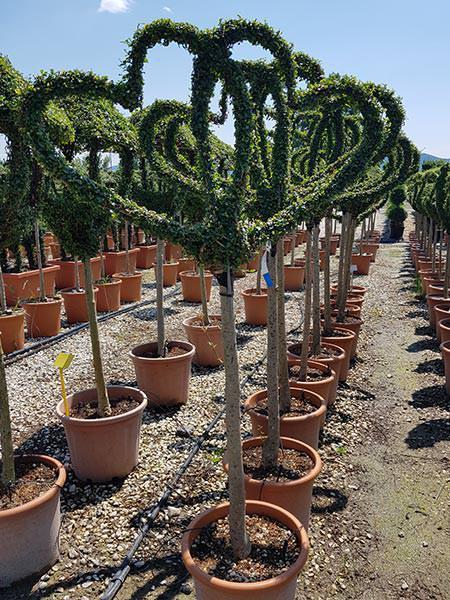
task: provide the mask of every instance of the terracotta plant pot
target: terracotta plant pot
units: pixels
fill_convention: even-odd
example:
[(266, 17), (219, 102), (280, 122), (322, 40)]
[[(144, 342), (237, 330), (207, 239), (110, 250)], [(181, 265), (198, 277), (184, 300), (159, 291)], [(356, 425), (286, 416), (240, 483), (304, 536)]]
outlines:
[[(347, 316), (360, 317), (361, 311), (361, 305), (351, 303), (347, 301), (345, 308), (345, 312)], [(330, 302), (332, 310), (332, 316), (335, 316), (337, 313), (337, 300), (332, 297)], [(322, 303), (320, 306), (322, 316), (324, 309), (324, 305)]]
[[(58, 260), (56, 264), (60, 267), (59, 271), (56, 273), (55, 284), (58, 289), (74, 288), (76, 285), (76, 274), (75, 261), (68, 261)], [(95, 257), (90, 259), (92, 275), (94, 281), (101, 278), (101, 257)], [(85, 283), (84, 272), (84, 266), (82, 261), (78, 261), (78, 269), (80, 281), (80, 286), (84, 287)]]
[(438, 341), (441, 341), (440, 335), (440, 328), (438, 325), (441, 320), (445, 320), (450, 318), (450, 305), (442, 304), (437, 304), (434, 309), (436, 324), (435, 331), (436, 329), (436, 337)]
[(246, 504), (246, 513), (264, 515), (284, 524), (296, 535), (301, 549), (297, 560), (282, 574), (266, 581), (247, 583), (230, 582), (211, 576), (197, 566), (190, 551), (193, 542), (203, 528), (228, 515), (229, 507), (228, 503), (212, 508), (203, 512), (190, 523), (182, 539), (182, 557), (184, 565), (193, 578), (195, 586), (195, 596), (197, 600), (294, 600), (296, 592), (297, 578), (306, 562), (309, 547), (307, 533), (301, 523), (292, 515), (285, 510), (268, 503), (248, 500)]
[[(309, 414), (299, 416), (283, 415), (280, 420), (280, 432), (281, 436), (296, 439), (305, 443), (317, 450), (318, 445), (319, 435), (321, 426), (326, 413), (326, 403), (324, 399), (314, 392), (298, 387), (290, 386), (291, 393), (292, 397), (301, 398), (306, 398), (316, 407), (315, 411)], [(251, 419), (252, 431), (254, 437), (267, 436), (267, 416), (258, 412), (253, 410), (262, 400), (267, 399), (267, 390), (261, 390), (248, 397), (245, 402), (245, 410), (248, 411)]]
[[(312, 469), (302, 478), (288, 481), (258, 480), (253, 478), (246, 474), (244, 476), (245, 480), (246, 500), (255, 500), (267, 502), (284, 509), (297, 518), (307, 531), (309, 526), (312, 498), (313, 485), (322, 468), (322, 462), (316, 450), (298, 440), (282, 437), (280, 441), (282, 449), (293, 449), (307, 454), (313, 463)], [(261, 437), (253, 437), (242, 442), (243, 452), (247, 449), (262, 446), (267, 438)], [(225, 457), (224, 464), (225, 471), (228, 472), (228, 464)]]
[[(118, 273), (126, 272), (126, 251), (119, 251), (117, 252), (103, 252), (104, 265), (105, 273), (108, 275), (112, 275)], [(140, 251), (139, 248), (134, 248), (129, 250), (129, 272), (133, 274), (136, 269), (137, 257)]]
[[(147, 405), (147, 400), (144, 393), (134, 388), (126, 386), (107, 386), (109, 398), (131, 397), (139, 402), (139, 406), (128, 412), (120, 415), (105, 418), (85, 419), (75, 418), (66, 416), (64, 410), (64, 402), (60, 401), (57, 406), (57, 414), (63, 425), (70, 453), (72, 467), (78, 479), (99, 482), (109, 481), (113, 479), (126, 477), (138, 463), (140, 432), (143, 412)], [(95, 404), (97, 400), (97, 388), (91, 388), (68, 396), (69, 407), (74, 407), (85, 403)]]
[(356, 274), (363, 275), (368, 275), (370, 267), (371, 260), (373, 256), (372, 254), (352, 254), (352, 265), (356, 266)]
[(345, 353), (345, 359), (341, 365), (341, 368), (339, 377), (339, 381), (345, 382), (347, 378), (352, 354), (352, 350), (356, 336), (354, 332), (344, 328), (338, 327), (334, 327), (334, 332), (339, 332), (343, 335), (337, 336), (331, 336), (327, 337), (322, 335), (321, 339), (322, 343), (328, 343), (340, 347)]
[(105, 312), (116, 311), (120, 308), (121, 300), (121, 290), (122, 280), (117, 279), (107, 283), (96, 283), (95, 285), (98, 290), (96, 301), (97, 311), (100, 312)]
[(440, 346), (443, 361), (444, 365), (445, 379), (446, 380), (445, 384), (445, 388), (448, 395), (450, 395), (450, 341), (442, 342)]
[(18, 310), (10, 314), (0, 315), (0, 342), (2, 345), (3, 351), (7, 354), (23, 348), (24, 346), (24, 313)]
[(157, 349), (157, 343), (153, 342), (140, 345), (131, 350), (130, 355), (134, 365), (138, 386), (146, 395), (150, 403), (156, 406), (184, 405), (188, 399), (192, 360), (196, 349), (191, 343), (183, 341), (170, 341), (167, 345), (169, 349), (175, 346), (187, 351), (183, 354), (159, 358), (148, 358), (143, 355), (147, 353), (155, 353)]
[[(361, 285), (353, 284), (351, 287), (350, 291), (351, 293), (355, 293), (359, 295), (364, 297), (367, 291), (368, 291), (368, 287), (363, 286)], [(337, 294), (338, 288), (337, 284), (332, 284), (330, 287), (331, 292), (335, 294)]]
[(370, 242), (362, 242), (361, 245), (361, 249), (363, 254), (367, 254), (372, 255), (370, 262), (375, 262), (376, 258), (377, 251), (379, 247), (379, 243), (375, 242), (372, 242), (368, 241)]
[(150, 269), (155, 261), (156, 259), (156, 254), (157, 244), (153, 245), (142, 245), (138, 247), (139, 252), (137, 255), (136, 266), (140, 269)]
[(120, 298), (121, 302), (139, 302), (142, 297), (142, 272), (134, 272), (133, 274), (121, 273), (117, 273), (113, 274), (112, 279), (115, 281), (121, 281), (120, 292)]
[(441, 342), (445, 342), (450, 341), (450, 318), (445, 318), (447, 319), (440, 320), (438, 323), (438, 328)]
[[(335, 391), (337, 387), (336, 382), (338, 381), (336, 372), (329, 367), (329, 365), (312, 359), (308, 359), (307, 364), (308, 368), (315, 369), (321, 372), (324, 377), (324, 379), (305, 381), (290, 380), (290, 386), (303, 388), (314, 392), (323, 398), (328, 406), (335, 402)], [(296, 366), (300, 366), (300, 360), (294, 360), (290, 359), (288, 362), (288, 367)]]
[[(336, 254), (339, 240), (335, 237), (330, 238), (330, 255), (334, 255)], [(325, 238), (321, 238), (321, 246), (322, 250), (325, 250)]]
[[(7, 304), (9, 306), (16, 306), (19, 301), (37, 298), (39, 295), (39, 269), (17, 273), (3, 273), (2, 277), (4, 282)], [(53, 264), (43, 269), (46, 296), (53, 297), (55, 293), (55, 277), (60, 268), (58, 264)]]
[[(207, 326), (203, 325), (202, 315), (187, 318), (182, 322), (189, 342), (195, 347), (195, 353), (193, 359), (194, 364), (206, 367), (215, 367), (223, 364), (224, 353), (221, 329), (220, 325), (216, 324), (211, 324)], [(210, 320), (216, 323), (222, 319), (219, 315), (210, 315)]]
[(284, 247), (283, 245), (284, 250), (284, 254), (285, 256), (291, 252), (292, 242), (292, 237), (285, 237), (283, 241)]
[(0, 588), (8, 586), (32, 575), (38, 575), (49, 569), (59, 559), (59, 534), (61, 525), (60, 506), (60, 492), (66, 480), (66, 471), (60, 462), (53, 458), (41, 455), (27, 455), (16, 459), (16, 462), (34, 462), (44, 464), (55, 470), (55, 481), (51, 488), (36, 498), (17, 507), (0, 511)]
[(306, 230), (302, 229), (298, 229), (296, 235), (296, 241), (297, 245), (300, 245), (304, 243), (306, 239)]
[[(178, 275), (178, 270), (179, 264), (180, 263), (176, 262), (171, 263), (163, 263), (163, 287), (170, 287), (176, 284)], [(155, 269), (155, 277), (156, 275), (156, 264), (152, 265)]]
[(305, 273), (305, 268), (301, 266), (292, 266), (284, 265), (284, 289), (287, 291), (299, 291), (303, 288)]
[(178, 262), (177, 273), (177, 279), (179, 282), (180, 278), (180, 273), (186, 271), (195, 271), (196, 269), (196, 262), (194, 259), (188, 258), (181, 258), (176, 262)]
[(34, 338), (55, 336), (59, 333), (61, 326), (61, 311), (62, 299), (49, 299), (44, 302), (25, 302), (23, 306), (26, 318), (27, 332), (28, 336)]
[[(193, 271), (184, 271), (179, 274), (182, 286), (182, 292), (184, 301), (195, 303), (199, 303), (202, 301), (201, 296), (201, 292), (200, 275)], [(213, 276), (210, 272), (205, 272), (204, 276), (205, 280), (206, 296), (207, 303), (210, 301)]]
[[(335, 354), (325, 357), (314, 357), (310, 360), (324, 364), (334, 371), (336, 375), (333, 381), (333, 384), (328, 397), (328, 406), (331, 406), (335, 400), (339, 381), (341, 381), (341, 371), (344, 367), (344, 363), (346, 362), (346, 353), (342, 348), (334, 344), (321, 342), (321, 348), (330, 350)], [(287, 355), (289, 361), (299, 361), (300, 358), (302, 342), (298, 342), (297, 343), (291, 344), (287, 347)]]
[[(88, 316), (86, 300), (86, 294), (85, 290), (77, 291), (73, 289), (67, 289), (60, 292), (63, 299), (67, 320), (69, 324), (77, 323), (88, 322)], [(94, 287), (94, 297), (97, 298), (98, 288)]]
[(450, 306), (450, 298), (444, 298), (443, 294), (439, 295), (429, 294), (426, 297), (428, 307), (429, 319), (431, 325), (435, 330), (436, 324), (436, 317), (435, 308), (437, 305), (446, 306)]
[(267, 325), (267, 293), (265, 289), (263, 289), (261, 294), (257, 294), (255, 289), (247, 289), (242, 292), (242, 296), (244, 300), (245, 320), (246, 324), (262, 326)]
[(364, 322), (361, 318), (351, 317), (351, 321), (346, 317), (344, 322), (337, 322), (335, 315), (332, 319), (333, 327), (336, 328), (341, 328), (349, 330), (355, 333), (355, 339), (354, 337), (350, 358), (353, 358), (356, 354), (358, 341), (360, 330)]

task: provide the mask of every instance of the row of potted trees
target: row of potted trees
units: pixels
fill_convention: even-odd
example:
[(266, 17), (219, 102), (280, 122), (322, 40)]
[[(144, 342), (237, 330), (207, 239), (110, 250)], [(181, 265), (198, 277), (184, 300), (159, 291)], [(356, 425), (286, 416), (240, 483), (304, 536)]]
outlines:
[[(22, 97), (19, 109), (22, 126), (35, 158), (51, 184), (46, 201), (55, 220), (51, 226), (69, 253), (82, 261), (96, 387), (76, 393), (56, 408), (65, 430), (73, 468), (77, 477), (99, 481), (127, 475), (137, 462), (140, 426), (145, 405), (185, 401), (172, 386), (188, 379), (195, 346), (181, 340), (166, 340), (163, 313), (164, 239), (183, 248), (197, 263), (203, 314), (184, 326), (210, 333), (216, 328), (221, 337), (210, 345), (222, 353), (225, 377), (227, 451), (225, 463), (229, 481), (229, 502), (197, 516), (183, 538), (183, 561), (195, 580), (198, 598), (234, 598), (254, 592), (265, 598), (294, 598), (297, 577), (306, 560), (312, 483), (322, 467), (317, 451), (319, 431), (329, 405), (334, 401), (338, 378), (344, 381), (362, 322), (359, 316), (365, 289), (352, 284), (355, 260), (379, 242), (372, 214), (393, 187), (402, 182), (416, 167), (416, 151), (401, 133), (403, 114), (399, 100), (383, 87), (337, 76), (326, 78), (317, 62), (305, 55), (293, 53), (290, 45), (267, 25), (238, 19), (206, 31), (164, 20), (140, 27), (131, 41), (123, 80), (117, 85), (91, 73), (72, 72), (40, 74)], [(127, 223), (134, 222), (156, 239), (157, 339), (132, 349), (139, 389), (106, 385), (102, 363), (91, 262), (111, 222), (112, 211)], [(255, 438), (241, 443), (239, 367), (236, 343), (233, 281), (237, 269), (258, 255), (256, 294), (262, 296), (261, 275), (267, 286), (267, 388), (247, 400)], [(159, 42), (181, 44), (194, 55), (191, 106), (171, 101), (141, 109), (143, 65), (148, 51)], [(88, 174), (83, 173), (68, 151), (60, 152), (45, 117), (52, 102), (63, 108), (74, 103), (81, 106), (82, 124), (89, 123), (90, 114), (103, 114), (124, 125), (99, 134), (95, 127), (74, 126), (77, 152), (89, 152)], [(264, 532), (263, 546), (269, 547), (278, 542), (264, 523), (288, 528), (295, 540), (293, 556), (271, 579), (252, 581), (245, 572), (236, 578), (244, 560), (260, 561), (249, 523), (256, 520)], [(305, 290), (303, 336), (288, 359), (285, 318), (285, 249), (295, 267), (295, 242), (306, 241), (304, 264)], [(226, 543), (236, 567), (221, 578), (203, 566), (197, 543), (225, 517), (228, 524)], [(234, 105), (235, 145), (232, 149), (209, 132), (212, 125), (223, 117), (208, 110), (217, 83)], [(0, 386), (3, 486), (14, 487), (14, 461), (3, 363), (1, 359)], [(102, 183), (98, 167), (100, 150), (116, 150), (122, 158), (116, 187)], [(310, 461), (305, 481), (277, 483), (287, 452)], [(269, 50), (274, 61), (232, 61), (231, 49), (242, 40)], [(208, 283), (214, 275), (219, 285), (221, 315), (207, 314)], [(54, 561), (55, 531), (49, 529), (46, 544), (41, 540), (40, 569)], [(7, 549), (0, 569), (2, 585), (18, 576)], [(324, 273), (323, 307), (320, 302), (320, 221), (326, 219), (322, 258)], [(331, 284), (330, 256), (340, 244), (338, 285)], [(127, 123), (111, 102), (115, 101), (136, 112)], [(270, 132), (264, 119), (269, 97), (274, 101), (270, 114), (274, 124)], [(6, 527), (6, 516), (15, 517), (15, 508), (0, 512), (0, 527)], [(354, 252), (354, 237), (358, 223), (363, 223), (358, 251)], [(333, 237), (332, 218), (341, 219), (341, 233)], [(154, 388), (158, 370), (163, 372), (164, 384), (161, 389)], [(137, 177), (139, 203), (130, 194)], [(182, 362), (185, 378), (171, 371)], [(123, 279), (131, 276), (127, 265)], [(315, 421), (312, 430), (304, 423)]]

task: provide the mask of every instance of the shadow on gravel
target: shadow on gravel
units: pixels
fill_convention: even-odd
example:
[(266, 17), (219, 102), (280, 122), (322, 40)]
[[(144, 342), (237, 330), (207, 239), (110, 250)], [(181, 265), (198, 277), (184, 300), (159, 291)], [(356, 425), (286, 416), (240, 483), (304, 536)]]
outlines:
[[(156, 321), (156, 309), (152, 307), (145, 307), (143, 308), (129, 313), (132, 317), (138, 320), (145, 321)], [(167, 317), (175, 315), (180, 313), (183, 309), (177, 310), (173, 308), (164, 308), (164, 316)], [(181, 307), (186, 303), (180, 303)]]
[(405, 441), (409, 448), (413, 449), (428, 448), (432, 447), (437, 443), (444, 441), (450, 441), (450, 419), (443, 419), (445, 418), (426, 421), (416, 426), (410, 431), (405, 439)]
[(425, 374), (430, 373), (442, 376), (444, 375), (444, 369), (443, 362), (441, 358), (434, 358), (436, 359), (428, 360), (424, 361), (418, 364), (414, 370), (415, 372)]
[(412, 400), (408, 403), (415, 408), (421, 409), (425, 408), (438, 407), (448, 411), (450, 411), (450, 400), (445, 391), (444, 385), (433, 385), (414, 391), (412, 395)]
[(346, 506), (348, 502), (348, 497), (339, 490), (335, 488), (330, 488), (319, 486), (314, 486), (313, 489), (312, 508), (311, 509), (313, 513), (317, 514), (332, 513), (343, 510)]
[(16, 454), (21, 454), (32, 453), (49, 455), (63, 462), (68, 452), (66, 440), (62, 425), (56, 424), (51, 425), (42, 427), (35, 432), (18, 446), (16, 450)]
[(421, 352), (427, 350), (432, 350), (439, 353), (439, 344), (435, 338), (430, 338), (428, 339), (423, 339), (413, 343), (406, 347), (407, 352)]
[(415, 335), (422, 336), (434, 336), (434, 333), (432, 328), (431, 325), (425, 325), (423, 326), (417, 326), (415, 329)]

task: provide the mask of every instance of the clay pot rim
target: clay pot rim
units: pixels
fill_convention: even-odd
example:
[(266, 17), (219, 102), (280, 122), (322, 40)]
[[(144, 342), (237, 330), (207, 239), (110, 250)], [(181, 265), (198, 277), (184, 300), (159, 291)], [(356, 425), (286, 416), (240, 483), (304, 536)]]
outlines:
[[(321, 471), (323, 465), (320, 456), (316, 450), (304, 442), (284, 436), (279, 438), (283, 443), (283, 447), (287, 449), (294, 449), (306, 453), (312, 459), (314, 464), (310, 471), (302, 477), (297, 479), (280, 482), (275, 481), (254, 479), (249, 475), (244, 473), (244, 477), (248, 482), (260, 483), (264, 480), (264, 486), (277, 488), (293, 487), (298, 485), (307, 483), (317, 477)], [(248, 446), (252, 447), (260, 445), (267, 439), (266, 436), (250, 437), (242, 441), (242, 448)], [(228, 472), (228, 463), (224, 462), (224, 467), (226, 472)]]
[[(182, 278), (182, 277), (189, 278), (200, 278), (200, 274), (194, 271), (190, 270), (185, 270), (187, 271), (182, 271), (178, 273), (179, 277)], [(205, 271), (204, 273), (204, 277), (208, 279), (209, 279), (213, 278), (213, 274), (209, 271)]]
[(305, 266), (303, 265), (284, 265), (284, 269), (293, 269), (291, 270), (300, 269), (305, 269)]
[(115, 280), (107, 282), (99, 283), (95, 283), (95, 286), (99, 288), (105, 288), (109, 286), (116, 286), (121, 284), (121, 280), (119, 279), (115, 279)]
[(275, 512), (283, 518), (280, 522), (290, 528), (297, 537), (300, 547), (300, 552), (295, 562), (280, 575), (263, 581), (246, 583), (230, 582), (209, 575), (198, 566), (193, 559), (190, 550), (193, 540), (198, 536), (201, 529), (213, 522), (228, 515), (229, 503), (224, 503), (202, 512), (191, 521), (189, 528), (183, 535), (181, 547), (182, 559), (189, 573), (207, 587), (220, 588), (224, 589), (228, 592), (239, 592), (243, 591), (254, 592), (280, 587), (297, 576), (305, 564), (307, 559), (309, 548), (309, 540), (305, 529), (298, 519), (285, 510), (273, 504), (254, 500), (246, 500), (246, 514), (258, 514), (272, 516)]
[(61, 305), (63, 301), (62, 298), (47, 298), (47, 300), (45, 301), (35, 301), (30, 299), (26, 300), (21, 301), (21, 306), (47, 306), (53, 304), (59, 304)]
[(143, 275), (142, 271), (136, 271), (133, 273), (115, 273), (111, 276), (113, 279), (120, 280), (126, 278), (141, 278)]
[[(363, 286), (358, 284), (353, 284), (350, 291), (356, 291), (361, 295), (365, 295), (369, 288), (367, 286)], [(336, 291), (338, 290), (338, 284), (331, 284), (330, 287), (331, 290)]]
[(136, 248), (133, 249), (144, 249), (157, 248), (157, 244), (149, 244), (145, 243), (143, 244), (136, 244)]
[(157, 346), (157, 342), (149, 342), (136, 346), (129, 351), (129, 356), (134, 360), (144, 361), (148, 363), (161, 363), (162, 361), (179, 362), (185, 360), (186, 358), (193, 357), (195, 353), (195, 346), (188, 341), (178, 340), (169, 340), (166, 344), (170, 347), (176, 345), (188, 351), (184, 354), (170, 357), (170, 356), (153, 358), (143, 357), (135, 352), (145, 348), (147, 349), (151, 346)]
[[(163, 263), (163, 267), (169, 266), (173, 267), (177, 266), (177, 267), (179, 266), (179, 262), (177, 261), (173, 262), (165, 262)], [(156, 268), (156, 263), (152, 263), (153, 268)]]
[(247, 289), (242, 291), (241, 294), (243, 296), (252, 297), (256, 296), (260, 296), (267, 297), (267, 288), (261, 288), (261, 292), (259, 295), (256, 291), (256, 288), (249, 288)]
[(450, 305), (448, 304), (438, 304), (434, 306), (435, 311), (436, 310), (441, 310), (447, 312), (449, 312), (450, 310)]
[[(65, 294), (66, 295), (85, 295), (87, 291), (83, 288), (79, 291), (78, 291), (74, 288), (65, 288), (58, 291), (61, 295)], [(94, 293), (98, 291), (98, 289), (95, 284), (94, 287)]]
[[(127, 251), (125, 250), (108, 250), (101, 253), (104, 255), (118, 255), (122, 253), (125, 255)], [(140, 249), (135, 247), (134, 248), (130, 248), (128, 251), (128, 253), (134, 253)]]
[(12, 314), (3, 313), (0, 313), (0, 320), (3, 319), (8, 319), (15, 318), (13, 319), (19, 318), (25, 314), (24, 310), (20, 307), (16, 308), (12, 307), (9, 308), (13, 311)]
[[(192, 323), (192, 322), (202, 316), (200, 315), (195, 315), (187, 318), (183, 320), (182, 325), (186, 327), (198, 330), (202, 330), (207, 329), (213, 331), (220, 331), (222, 328), (218, 325), (199, 325), (201, 324), (196, 325)], [(209, 318), (213, 318), (221, 321), (221, 315), (209, 315)]]
[[(298, 386), (289, 383), (290, 392), (294, 397), (301, 392), (302, 392), (308, 397), (312, 398), (316, 402), (321, 404), (318, 407), (313, 401), (312, 404), (317, 407), (314, 412), (304, 415), (290, 415), (290, 413), (285, 414), (280, 417), (280, 420), (299, 421), (304, 421), (318, 416), (322, 417), (325, 413), (327, 409), (327, 402), (325, 398), (316, 392), (312, 391), (311, 389), (303, 388), (300, 383)], [(246, 412), (251, 412), (254, 408), (254, 406), (248, 406), (251, 399), (260, 394), (264, 394), (267, 399), (267, 389), (261, 389), (248, 396), (244, 403), (246, 407)], [(266, 418), (268, 417), (264, 415), (258, 415)], [(257, 405), (256, 400), (254, 405)]]
[(450, 353), (450, 340), (448, 341), (442, 342), (440, 345), (440, 349), (442, 353)]
[[(50, 260), (63, 264), (73, 264), (75, 267), (75, 261), (72, 259), (68, 259), (64, 260), (63, 258), (58, 258), (56, 259), (50, 259)], [(90, 257), (90, 262), (97, 262), (101, 260), (101, 256)], [(79, 259), (77, 263), (80, 267), (83, 265), (83, 261)]]
[(55, 481), (50, 489), (37, 497), (19, 506), (4, 510), (0, 510), (0, 522), (5, 519), (19, 515), (24, 512), (34, 509), (48, 501), (58, 494), (64, 485), (67, 476), (66, 471), (62, 463), (56, 459), (47, 455), (35, 454), (25, 454), (23, 455), (14, 455), (15, 462), (39, 462), (51, 467), (56, 471), (55, 476)]
[(364, 253), (352, 253), (352, 258), (355, 257), (363, 257), (367, 258), (368, 257), (373, 257), (373, 253), (366, 253), (362, 252)]
[[(336, 376), (336, 372), (326, 363), (321, 362), (317, 360), (311, 359), (307, 359), (307, 366), (312, 367), (319, 370), (323, 373), (325, 371), (329, 371), (332, 373), (327, 377), (318, 381), (312, 381), (298, 382), (290, 383), (290, 385), (300, 386), (301, 387), (304, 383), (308, 385), (316, 383), (323, 384), (330, 383), (335, 380)], [(288, 359), (288, 367), (294, 365), (301, 364), (301, 360), (293, 359)]]
[[(345, 316), (350, 316), (351, 318), (356, 320), (360, 322), (358, 323), (354, 322), (350, 323), (342, 323), (342, 328), (346, 329), (345, 328), (345, 325), (356, 325), (360, 324), (361, 326), (364, 324), (364, 320), (359, 317), (358, 317), (351, 315), (347, 315)], [(337, 316), (336, 315), (332, 315), (332, 324), (333, 322), (337, 324), (337, 322), (333, 317)]]
[[(444, 301), (450, 301), (450, 296), (446, 297), (442, 296), (444, 295), (436, 294), (427, 294), (426, 296), (427, 302), (429, 298), (431, 300), (441, 299)], [(449, 292), (450, 294), (450, 291)]]
[[(330, 347), (335, 351), (340, 353), (329, 358), (332, 360), (340, 360), (345, 358), (345, 351), (340, 347), (330, 342), (325, 341), (325, 342), (321, 341), (320, 346), (325, 348)], [(303, 342), (299, 341), (287, 345), (287, 352), (292, 347), (297, 346), (301, 346)], [(307, 359), (312, 360), (316, 362), (324, 362), (329, 359)], [(287, 359), (290, 360), (300, 360), (300, 356), (298, 359)], [(294, 355), (293, 351), (290, 353)], [(346, 338), (341, 338), (344, 339)]]
[[(3, 278), (13, 277), (18, 278), (29, 277), (27, 276), (39, 274), (39, 269), (32, 269), (30, 270), (22, 271), (18, 273), (11, 273), (5, 272), (2, 274)], [(53, 265), (51, 264), (42, 268), (44, 273), (52, 272), (60, 270), (60, 265)]]
[[(339, 336), (338, 340), (339, 339), (346, 339), (349, 337), (354, 338), (356, 335), (356, 333), (352, 331), (347, 329), (343, 326), (344, 327), (333, 327), (333, 330), (338, 330), (346, 333), (348, 335), (344, 336)], [(336, 339), (333, 337), (322, 336), (322, 339), (327, 339), (325, 340), (332, 339)], [(326, 342), (329, 343), (333, 343), (331, 342)]]
[(448, 317), (447, 317), (438, 321), (438, 324), (441, 328), (448, 329), (450, 330), (450, 316)]
[[(141, 403), (133, 409), (125, 413), (118, 415), (108, 417), (92, 419), (82, 419), (65, 415), (63, 400), (59, 401), (56, 408), (57, 414), (63, 425), (67, 423), (74, 425), (80, 425), (90, 427), (94, 427), (105, 426), (126, 420), (145, 410), (148, 403), (147, 397), (142, 390), (128, 386), (116, 385), (108, 385), (106, 390), (116, 389), (120, 389), (133, 392), (133, 393), (141, 396)], [(81, 393), (89, 392), (97, 393), (97, 388), (86, 388), (88, 389), (81, 390), (70, 395), (69, 398)]]

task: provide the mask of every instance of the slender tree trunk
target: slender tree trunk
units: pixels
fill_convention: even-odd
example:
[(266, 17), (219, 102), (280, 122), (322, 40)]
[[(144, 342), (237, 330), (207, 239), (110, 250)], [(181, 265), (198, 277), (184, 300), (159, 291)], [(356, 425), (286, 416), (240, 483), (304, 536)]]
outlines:
[(427, 254), (428, 252), (428, 257), (431, 257), (432, 250), (433, 230), (433, 223), (432, 219), (429, 219), (429, 223), (428, 242), (428, 247)]
[(163, 357), (165, 354), (165, 333), (164, 318), (163, 295), (163, 272), (164, 250), (164, 241), (158, 237), (157, 241), (156, 260), (156, 281), (157, 327), (157, 346), (158, 356)]
[(104, 259), (104, 255), (102, 250), (100, 247), (99, 251), (101, 270), (101, 279), (104, 280), (106, 279), (105, 263)]
[(349, 231), (349, 223), (351, 219), (351, 214), (346, 212), (342, 216), (341, 238), (339, 260), (337, 294), (337, 303), (338, 310), (341, 305), (345, 290), (344, 291), (345, 279), (345, 268)]
[(437, 239), (437, 227), (434, 223), (433, 232), (432, 255), (432, 272), (434, 273), (436, 270), (436, 259)]
[(15, 484), (15, 473), (14, 456), (9, 405), (5, 366), (4, 363), (4, 354), (0, 338), (0, 431), (1, 453), (2, 462), (1, 481), (5, 488)]
[(263, 253), (260, 249), (259, 254), (257, 266), (256, 287), (256, 292), (259, 296), (261, 294), (261, 290), (262, 270), (262, 259)]
[(366, 230), (366, 221), (364, 218), (361, 224), (360, 241), (359, 246), (359, 250), (360, 256), (363, 252), (362, 251), (363, 244), (365, 240)]
[(78, 293), (81, 289), (80, 281), (79, 262), (78, 256), (74, 256), (74, 260), (75, 284), (75, 288)]
[(203, 317), (203, 325), (207, 326), (210, 325), (206, 293), (206, 286), (204, 269), (203, 265), (199, 264), (198, 268), (199, 270), (199, 274), (201, 294), (202, 311)]
[(284, 413), (289, 412), (291, 408), (291, 400), (287, 356), (287, 338), (286, 331), (284, 279), (284, 268), (283, 241), (282, 239), (277, 242), (277, 255), (276, 259), (277, 281), (277, 318), (278, 340), (278, 374), (279, 396), (280, 410)]
[(128, 222), (125, 222), (124, 231), (124, 241), (126, 256), (126, 274), (130, 274), (130, 268), (129, 247), (129, 233)]
[(330, 216), (325, 218), (325, 250), (324, 273), (324, 335), (326, 336), (330, 335), (332, 330), (331, 313), (331, 276), (330, 261), (331, 239), (331, 233), (332, 225)]
[(312, 330), (312, 343), (311, 352), (314, 357), (320, 354), (320, 272), (319, 234), (320, 230), (319, 224), (315, 224), (313, 231), (313, 248), (312, 252), (313, 256), (313, 269), (312, 294), (313, 298), (312, 305), (312, 321), (313, 325)]
[(39, 224), (37, 218), (34, 223), (34, 232), (35, 240), (36, 254), (37, 264), (39, 272), (39, 301), (44, 302), (46, 298), (45, 282), (43, 269), (40, 238)]
[(443, 235), (443, 230), (441, 227), (439, 230), (439, 265), (438, 270), (439, 278), (441, 277), (442, 273), (442, 255)]
[(1, 263), (0, 265), (0, 311), (1, 313), (5, 313), (7, 311), (7, 307), (6, 294)]
[(346, 306), (351, 278), (351, 263), (353, 243), (356, 224), (350, 215), (346, 248), (346, 254), (344, 264), (344, 282), (341, 303), (338, 308), (337, 322), (341, 323), (345, 321)]
[(229, 514), (229, 522), (233, 554), (238, 560), (247, 557), (251, 548), (245, 525), (245, 494), (240, 425), (240, 398), (239, 369), (236, 342), (235, 319), (233, 300), (233, 286), (231, 268), (224, 274), (226, 281), (220, 281), (220, 291), (222, 332), (224, 352), (226, 415), (225, 419), (227, 439), (227, 455), (229, 466), (228, 484), (230, 505)]
[(109, 416), (111, 412), (106, 386), (103, 368), (100, 344), (97, 316), (92, 278), (92, 273), (90, 259), (86, 257), (83, 261), (84, 265), (85, 285), (87, 308), (89, 322), (91, 343), (96, 384), (98, 403), (98, 412), (101, 417)]
[(294, 267), (295, 265), (295, 256), (296, 232), (295, 229), (292, 235), (291, 249), (290, 260), (290, 266)]
[(278, 354), (279, 350), (278, 343), (278, 317), (277, 294), (276, 281), (277, 283), (277, 270), (276, 265), (277, 257), (272, 246), (271, 250), (268, 254), (268, 268), (273, 284), (268, 290), (267, 338), (267, 386), (268, 418), (268, 435), (263, 448), (262, 463), (267, 468), (275, 468), (277, 464), (278, 449), (280, 444), (279, 405), (278, 366)]
[(304, 312), (303, 334), (301, 356), (301, 362), (299, 378), (302, 381), (306, 380), (307, 370), (307, 363), (309, 352), (309, 342), (311, 327), (311, 285), (312, 281), (311, 264), (311, 229), (307, 226), (306, 233), (305, 271), (305, 289)]

